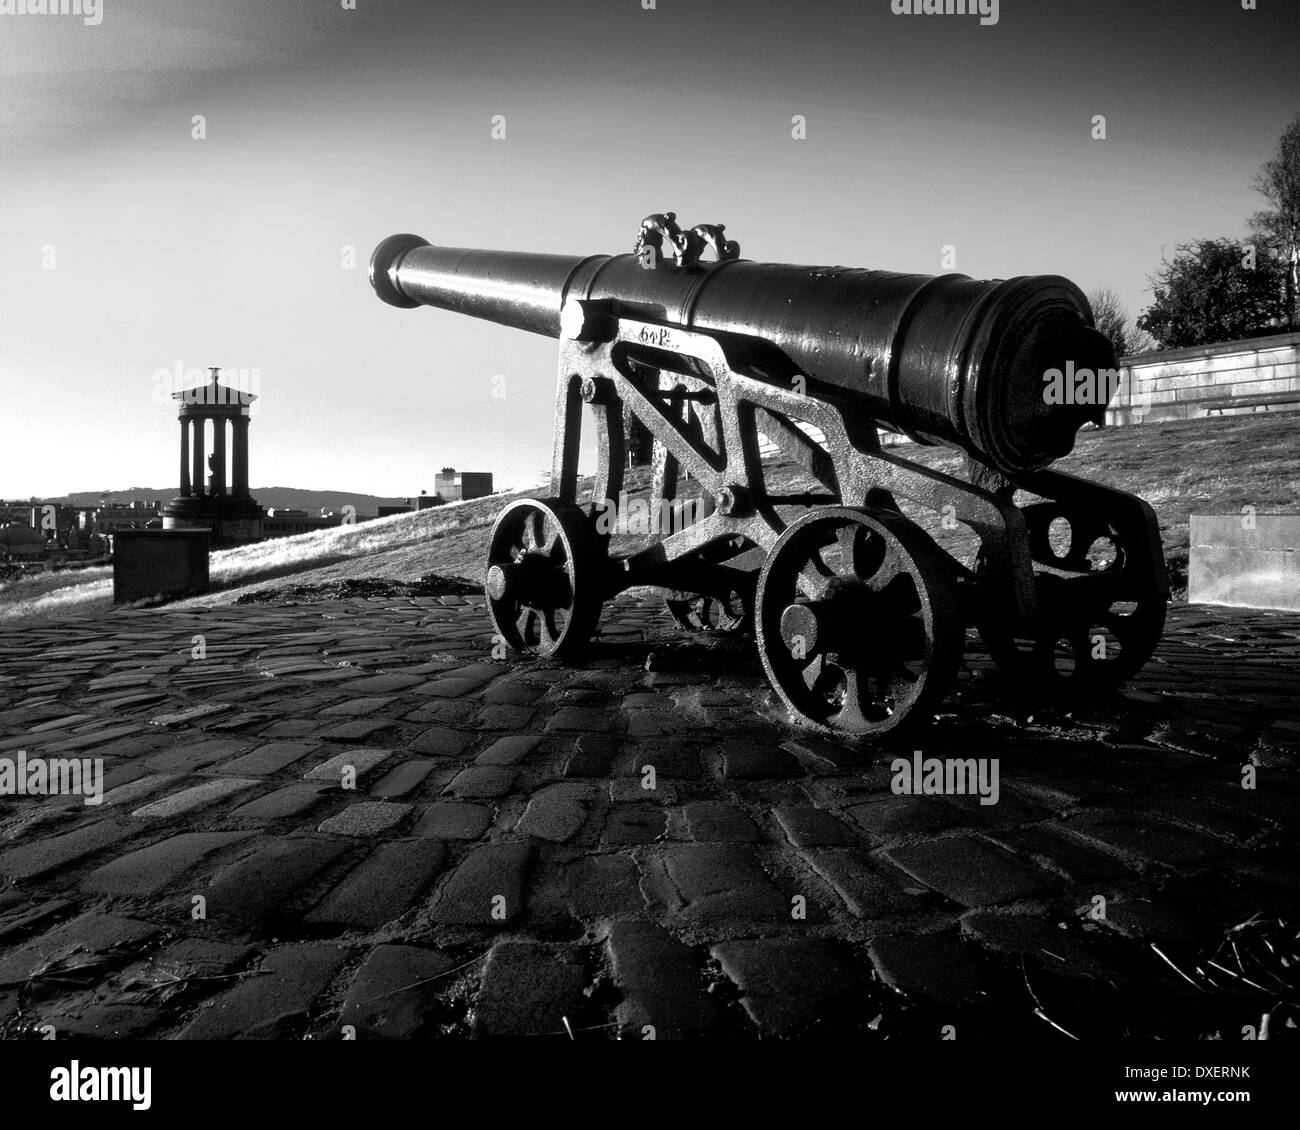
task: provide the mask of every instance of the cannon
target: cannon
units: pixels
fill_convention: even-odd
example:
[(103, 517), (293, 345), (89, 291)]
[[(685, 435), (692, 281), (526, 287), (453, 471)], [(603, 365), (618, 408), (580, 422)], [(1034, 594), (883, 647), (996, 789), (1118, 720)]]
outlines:
[[(1155, 515), (1142, 499), (1048, 468), (1072, 449), (1080, 427), (1102, 424), (1117, 361), (1079, 288), (1058, 275), (979, 281), (958, 273), (935, 276), (745, 261), (721, 224), (681, 228), (672, 212), (646, 217), (630, 253), (574, 256), (439, 247), (409, 233), (390, 236), (373, 253), (369, 279), (379, 298), (396, 307), (433, 306), (560, 339), (550, 495), (509, 502), (492, 528), (486, 562), (486, 602), (497, 636), (513, 649), (564, 660), (579, 655), (594, 635), (603, 603), (631, 587), (659, 588), (680, 623), (699, 629), (748, 629), (772, 688), (797, 722), (832, 732), (870, 736), (909, 730), (931, 718), (954, 683), (969, 639), (980, 642), (1013, 688), (1092, 693), (1117, 688), (1147, 662), (1162, 633), (1169, 588)], [(647, 514), (664, 516), (690, 482), (700, 503), (685, 524), (656, 522), (628, 549), (606, 517), (627, 483), (628, 436), (634, 426), (653, 436)], [(882, 433), (965, 452), (958, 475), (934, 470), (882, 442)], [(585, 413), (595, 428), (598, 462), (589, 498), (580, 506), (578, 459)], [(926, 515), (970, 538), (970, 552), (943, 548), (921, 523)], [(808, 488), (789, 490), (791, 468)]]

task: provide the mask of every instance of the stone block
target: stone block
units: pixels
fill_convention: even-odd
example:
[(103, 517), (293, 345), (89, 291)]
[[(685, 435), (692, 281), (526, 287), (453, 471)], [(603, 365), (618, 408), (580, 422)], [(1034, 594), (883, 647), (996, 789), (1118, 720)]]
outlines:
[(121, 604), (162, 596), (174, 596), (205, 591), (209, 584), (209, 530), (121, 530), (113, 535), (113, 573), (114, 603)]

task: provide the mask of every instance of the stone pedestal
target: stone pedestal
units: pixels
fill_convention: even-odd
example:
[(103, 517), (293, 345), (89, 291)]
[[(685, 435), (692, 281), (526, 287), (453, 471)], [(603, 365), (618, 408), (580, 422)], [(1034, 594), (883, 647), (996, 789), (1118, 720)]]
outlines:
[(113, 565), (114, 603), (122, 604), (160, 596), (175, 596), (205, 591), (209, 584), (209, 551), (210, 535), (207, 530), (125, 530), (115, 533), (113, 541)]
[(1190, 516), (1189, 602), (1255, 608), (1300, 611), (1300, 515), (1232, 515)]

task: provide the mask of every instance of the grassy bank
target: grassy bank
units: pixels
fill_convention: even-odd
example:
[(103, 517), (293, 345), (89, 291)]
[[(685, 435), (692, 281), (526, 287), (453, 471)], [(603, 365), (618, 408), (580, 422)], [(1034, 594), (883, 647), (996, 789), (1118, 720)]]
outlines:
[[(1296, 513), (1300, 506), (1300, 415), (1254, 414), (1100, 430), (1082, 434), (1074, 452), (1055, 467), (1140, 496), (1155, 508), (1177, 599), (1185, 593), (1189, 518), (1192, 513), (1238, 513), (1249, 504), (1259, 513)], [(483, 499), (215, 552), (210, 565), (214, 591), (190, 602), (196, 605), (227, 603), (246, 593), (286, 584), (324, 584), (346, 579), (383, 578), (412, 581), (429, 572), (480, 580), (488, 530), (505, 501), (534, 491)], [(111, 571), (107, 568), (32, 576), (0, 586), (0, 623), (101, 613), (111, 608)], [(897, 452), (934, 468), (960, 474), (961, 456), (946, 449), (909, 447)], [(774, 478), (798, 481), (790, 471), (773, 468)], [(632, 489), (644, 486), (644, 475), (629, 482)]]

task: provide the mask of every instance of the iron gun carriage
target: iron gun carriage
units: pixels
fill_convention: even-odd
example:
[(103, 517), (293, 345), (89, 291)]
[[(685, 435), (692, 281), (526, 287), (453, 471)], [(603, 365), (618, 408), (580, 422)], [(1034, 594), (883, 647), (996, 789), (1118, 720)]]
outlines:
[[(577, 655), (593, 635), (603, 602), (632, 587), (664, 589), (679, 620), (700, 627), (750, 625), (769, 683), (801, 722), (840, 732), (878, 735), (930, 716), (951, 687), (972, 628), (999, 667), (1036, 684), (1092, 690), (1116, 687), (1143, 667), (1163, 631), (1168, 588), (1158, 528), (1150, 507), (1137, 497), (1047, 468), (1072, 450), (1080, 426), (1102, 423), (1117, 359), (1078, 287), (1057, 275), (994, 280), (744, 261), (720, 224), (684, 229), (667, 213), (647, 217), (630, 254), (571, 256), (446, 248), (405, 233), (383, 240), (372, 257), (370, 279), (378, 297), (397, 307), (434, 306), (560, 339), (550, 496), (510, 502), (493, 526), (487, 558), (486, 597), (496, 632), (512, 648), (563, 659)], [(684, 476), (701, 490), (707, 512), (627, 553), (616, 553), (598, 511), (625, 488), (629, 418), (652, 435), (650, 515), (676, 499)], [(965, 477), (936, 470), (881, 444), (881, 430), (966, 453)], [(584, 405), (594, 424), (599, 459), (589, 503), (579, 506), (578, 463)], [(976, 548), (965, 556), (943, 548), (913, 517), (927, 511), (968, 532)], [(1047, 373), (1096, 375), (1101, 396), (1045, 396)], [(815, 488), (785, 493), (761, 453), (766, 438)]]

